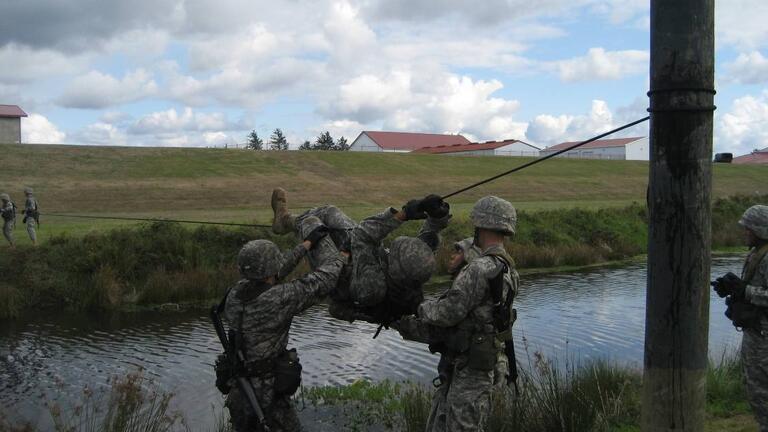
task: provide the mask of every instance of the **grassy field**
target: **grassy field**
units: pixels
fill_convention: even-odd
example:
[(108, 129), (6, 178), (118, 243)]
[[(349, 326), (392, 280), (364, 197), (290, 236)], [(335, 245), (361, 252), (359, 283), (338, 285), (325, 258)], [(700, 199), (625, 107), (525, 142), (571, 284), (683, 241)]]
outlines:
[[(0, 145), (4, 163), (0, 175), (0, 191), (8, 192), (19, 203), (23, 202), (23, 186), (34, 186), (43, 212), (59, 212), (246, 222), (269, 222), (271, 215), (268, 201), (272, 188), (279, 186), (288, 190), (292, 208), (306, 208), (325, 203), (338, 204), (354, 217), (362, 217), (391, 205), (398, 206), (408, 199), (431, 193), (447, 193), (530, 160), (525, 158), (487, 157), (448, 157), (436, 155), (384, 154), (340, 152), (279, 152), (214, 149), (140, 148), (37, 145)], [(649, 167), (646, 162), (556, 159), (506, 177), (451, 199), (455, 214), (465, 214), (475, 200), (484, 195), (494, 194), (507, 198), (522, 210), (543, 210), (567, 207), (598, 208), (625, 206), (633, 202), (644, 202)], [(768, 166), (715, 165), (714, 196), (728, 196), (738, 193), (768, 194)], [(43, 217), (41, 241), (60, 233), (78, 234), (126, 225), (122, 222)], [(17, 233), (22, 245), (27, 241), (20, 229)]]

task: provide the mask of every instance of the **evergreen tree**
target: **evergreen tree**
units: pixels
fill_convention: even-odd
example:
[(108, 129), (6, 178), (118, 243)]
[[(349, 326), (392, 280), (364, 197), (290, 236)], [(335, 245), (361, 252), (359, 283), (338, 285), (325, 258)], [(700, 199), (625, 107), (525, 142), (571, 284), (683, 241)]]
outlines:
[(334, 141), (329, 132), (325, 131), (326, 132), (320, 134), (317, 138), (315, 142), (314, 149), (319, 150), (333, 150), (335, 146)]
[(270, 138), (270, 150), (288, 150), (288, 142), (280, 128), (276, 128), (272, 134)]
[(347, 139), (343, 136), (337, 140), (334, 149), (340, 151), (345, 151), (349, 150), (350, 146), (347, 141)]
[(300, 145), (299, 150), (314, 150), (313, 146), (312, 145), (309, 140), (305, 140), (303, 144)]
[(264, 144), (262, 139), (260, 138), (255, 130), (252, 130), (248, 136), (248, 141), (246, 145), (246, 149), (258, 150), (262, 150)]

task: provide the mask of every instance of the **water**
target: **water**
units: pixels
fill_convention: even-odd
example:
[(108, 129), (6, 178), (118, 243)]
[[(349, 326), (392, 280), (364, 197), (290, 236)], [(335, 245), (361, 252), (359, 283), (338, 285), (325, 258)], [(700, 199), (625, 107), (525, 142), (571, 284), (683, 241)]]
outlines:
[[(103, 388), (110, 376), (121, 375), (140, 366), (162, 389), (175, 392), (174, 403), (194, 425), (210, 425), (212, 406), (220, 406), (222, 399), (213, 385), (212, 363), (219, 350), (218, 342), (205, 312), (142, 312), (93, 318), (83, 315), (36, 315), (13, 321), (0, 321), (0, 408), (16, 416), (47, 422), (48, 412), (44, 405), (45, 400), (78, 400), (84, 385)], [(645, 265), (634, 265), (621, 268), (608, 268), (587, 272), (523, 277), (521, 292), (516, 302), (519, 318), (514, 330), (518, 355), (525, 363), (529, 354), (539, 351), (550, 357), (576, 359), (604, 358), (638, 367), (642, 364), (644, 329)], [(381, 380), (385, 378), (429, 382), (436, 373), (437, 356), (430, 354), (424, 345), (402, 340), (395, 331), (385, 331), (375, 340), (370, 339), (376, 326), (365, 323), (347, 323), (329, 319), (324, 306), (318, 305), (294, 320), (290, 345), (298, 348), (304, 367), (304, 385), (347, 384), (359, 379)], [(723, 316), (724, 306), (722, 300), (713, 295), (711, 299), (710, 326), (710, 356), (717, 357), (726, 349), (738, 348), (740, 336)], [(721, 275), (729, 271), (740, 273), (743, 257), (714, 259), (712, 275)]]

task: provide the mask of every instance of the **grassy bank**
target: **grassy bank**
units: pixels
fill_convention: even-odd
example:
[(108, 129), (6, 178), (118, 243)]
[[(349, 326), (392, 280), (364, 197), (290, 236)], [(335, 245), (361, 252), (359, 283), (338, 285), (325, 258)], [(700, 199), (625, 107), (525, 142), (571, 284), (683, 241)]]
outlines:
[[(228, 286), (238, 279), (235, 260), (239, 247), (253, 238), (270, 238), (283, 248), (292, 247), (295, 241), (291, 236), (276, 236), (266, 229), (226, 229), (205, 226), (193, 229), (170, 223), (154, 223), (79, 236), (57, 236), (38, 248), (21, 247), (0, 255), (0, 317), (12, 317), (30, 309), (103, 310), (127, 306), (209, 301), (219, 297)], [(532, 212), (522, 211), (519, 215), (519, 232), (507, 246), (521, 269), (580, 266), (623, 259), (645, 253), (647, 238), (647, 216), (645, 208), (636, 204), (626, 207), (595, 210), (565, 209)], [(742, 243), (742, 231), (735, 222), (746, 208), (755, 203), (768, 201), (768, 196), (742, 196), (716, 200), (713, 206), (713, 247), (732, 248)], [(459, 214), (444, 233), (444, 241), (438, 254), (440, 269), (443, 273), (453, 243), (472, 232), (471, 221)], [(414, 235), (418, 229), (419, 222), (409, 222), (392, 235)]]
[[(438, 155), (386, 154), (351, 152), (282, 152), (178, 148), (132, 148), (31, 145), (0, 145), (4, 168), (0, 177), (0, 191), (9, 192), (16, 201), (23, 201), (21, 192), (26, 185), (34, 187), (44, 212), (50, 212), (176, 218), (240, 222), (269, 220), (269, 195), (276, 186), (287, 188), (292, 207), (306, 208), (326, 203), (339, 205), (358, 218), (390, 205), (400, 205), (408, 199), (432, 192), (444, 194), (531, 160), (524, 158), (490, 157), (447, 157)], [(473, 202), (483, 195), (494, 194), (510, 199), (518, 208), (531, 211), (570, 207), (593, 208), (622, 207), (634, 202), (645, 202), (649, 166), (647, 162), (553, 159), (452, 198), (451, 203), (458, 215), (465, 215)], [(768, 194), (768, 186), (763, 180), (768, 174), (768, 166), (715, 164), (714, 169), (713, 194), (717, 197), (746, 193)], [(63, 233), (79, 235), (127, 225), (123, 222), (44, 217), (40, 235), (43, 242)], [(28, 241), (20, 229), (17, 233), (22, 245)]]
[[(641, 371), (598, 361), (580, 365), (566, 364), (563, 368), (539, 356), (532, 371), (524, 373), (520, 380), (520, 394), (514, 397), (508, 388), (493, 394), (492, 413), (485, 432), (523, 431), (532, 432), (579, 432), (638, 431), (641, 408)], [(364, 431), (371, 429), (416, 432), (425, 430), (433, 390), (416, 384), (408, 383), (358, 381), (350, 385), (339, 387), (332, 386), (303, 389), (303, 396), (295, 398), (307, 401), (310, 408), (299, 413), (308, 431), (325, 430)], [(182, 413), (169, 409), (172, 394), (159, 390), (140, 373), (133, 373), (125, 377), (112, 379), (110, 391), (99, 393), (86, 389), (75, 404), (48, 403), (55, 432), (92, 432), (106, 430), (117, 432), (150, 431), (191, 431)], [(758, 431), (746, 401), (740, 362), (732, 357), (724, 357), (720, 363), (710, 363), (707, 379), (706, 431)], [(11, 423), (3, 420), (0, 412), (0, 431), (34, 432), (34, 428), (22, 422)], [(227, 431), (227, 423), (222, 414), (212, 410), (211, 415), (216, 417), (216, 431)], [(325, 423), (316, 413), (323, 410), (331, 420)]]

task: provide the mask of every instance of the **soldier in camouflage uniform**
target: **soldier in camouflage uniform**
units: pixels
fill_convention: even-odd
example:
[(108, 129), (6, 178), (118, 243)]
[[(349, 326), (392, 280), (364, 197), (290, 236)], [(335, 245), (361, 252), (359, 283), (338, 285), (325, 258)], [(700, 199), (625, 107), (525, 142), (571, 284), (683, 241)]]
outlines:
[(11, 248), (15, 248), (15, 242), (13, 234), (13, 229), (15, 228), (16, 212), (16, 206), (11, 200), (8, 194), (2, 193), (0, 196), (0, 216), (2, 217), (3, 225), (3, 235), (10, 244)]
[(39, 220), (39, 209), (37, 200), (33, 195), (33, 188), (27, 187), (24, 191), (26, 197), (25, 208), (23, 211), (24, 217), (23, 221), (26, 225), (27, 232), (34, 246), (37, 246), (36, 228)]
[[(280, 234), (302, 230), (308, 218), (317, 218), (329, 229), (332, 242), (337, 248), (351, 252), (351, 265), (343, 272), (329, 308), (330, 314), (336, 318), (351, 321), (361, 319), (385, 325), (402, 315), (414, 313), (416, 306), (424, 299), (421, 287), (432, 275), (436, 267), (434, 252), (439, 244), (439, 232), (446, 227), (450, 218), (448, 205), (436, 196), (432, 195), (420, 200), (411, 200), (399, 211), (392, 208), (367, 218), (358, 224), (334, 206), (324, 206), (312, 209), (298, 216), (292, 215), (287, 209), (286, 192), (276, 188), (272, 196), (272, 206), (275, 213), (273, 232)], [(388, 250), (381, 245), (383, 240), (407, 220), (426, 219), (417, 238), (401, 236), (391, 242)], [(325, 261), (323, 255), (332, 255), (336, 249), (322, 249), (308, 257), (313, 269)]]
[(722, 297), (729, 296), (731, 313), (730, 319), (737, 321), (733, 314), (737, 309), (733, 303), (742, 303), (756, 306), (757, 323), (752, 327), (743, 327), (741, 353), (749, 401), (762, 432), (768, 432), (768, 314), (768, 243), (768, 206), (757, 205), (747, 209), (738, 223), (745, 229), (745, 242), (751, 249), (744, 266), (741, 278), (731, 272), (713, 283), (718, 294)]
[[(427, 432), (482, 431), (490, 413), (491, 394), (501, 381), (507, 384), (508, 360), (504, 354), (505, 342), (511, 340), (512, 301), (518, 290), (519, 279), (512, 260), (503, 246), (505, 236), (513, 235), (516, 227), (516, 209), (508, 202), (492, 195), (477, 201), (470, 215), (476, 230), (474, 241), (477, 249), (467, 248), (467, 241), (460, 242), (459, 246), (464, 251), (466, 263), (455, 276), (452, 287), (435, 300), (427, 300), (419, 306), (417, 316), (405, 317), (393, 325), (405, 338), (430, 343), (430, 349), (442, 353), (435, 382), (438, 387), (434, 395), (427, 427)], [(499, 307), (507, 308), (509, 314), (505, 329), (499, 328), (496, 322)]]
[[(280, 283), (281, 279), (292, 271), (299, 261), (308, 251), (316, 249), (327, 239), (325, 230), (317, 219), (309, 219), (302, 234), (304, 241), (290, 252), (282, 254), (274, 243), (266, 240), (257, 240), (247, 243), (239, 253), (238, 263), (241, 274), (244, 278), (231, 288), (225, 298), (224, 315), (231, 328), (237, 331), (237, 346), (242, 347), (246, 358), (245, 373), (253, 387), (259, 404), (265, 415), (267, 424), (272, 432), (302, 430), (289, 394), (279, 394), (279, 375), (276, 368), (277, 362), (295, 356), (295, 350), (287, 351), (289, 332), (293, 317), (316, 303), (329, 294), (335, 287), (342, 268), (347, 261), (348, 255), (338, 252), (314, 271), (292, 282)], [(232, 381), (226, 403), (235, 431), (259, 431), (258, 421), (246, 398)]]

